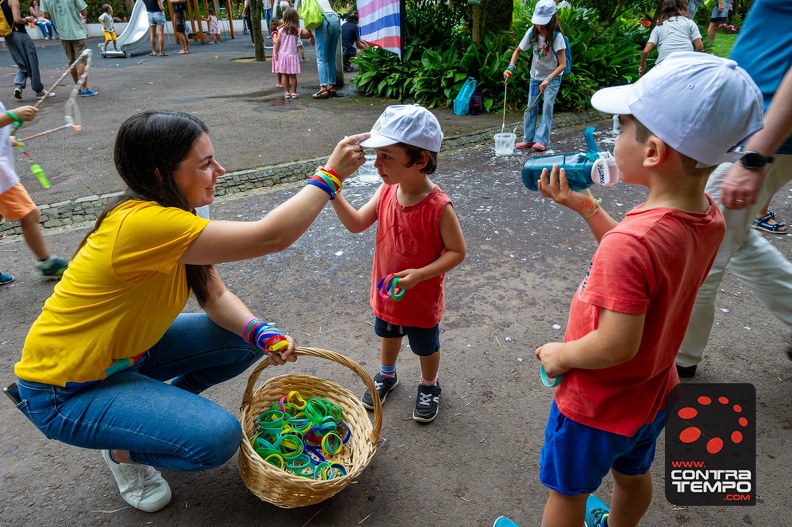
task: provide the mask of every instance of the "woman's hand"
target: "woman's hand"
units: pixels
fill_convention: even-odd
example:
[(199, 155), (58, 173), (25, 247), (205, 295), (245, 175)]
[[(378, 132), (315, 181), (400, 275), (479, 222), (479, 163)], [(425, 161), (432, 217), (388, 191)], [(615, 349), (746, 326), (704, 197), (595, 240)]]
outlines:
[(370, 134), (366, 133), (346, 137), (338, 143), (328, 160), (326, 166), (336, 172), (340, 180), (344, 180), (365, 163), (365, 157), (364, 148), (358, 144), (362, 141), (368, 138)]
[(569, 187), (564, 168), (559, 170), (558, 165), (553, 165), (552, 170), (548, 175), (547, 169), (543, 169), (542, 173), (538, 182), (538, 190), (543, 196), (580, 213), (589, 210), (594, 202), (594, 199), (589, 190), (585, 189), (581, 191), (572, 191)]
[(286, 350), (275, 353), (271, 352), (267, 352), (271, 365), (283, 365), (289, 362), (296, 362), (297, 358), (296, 356), (292, 355), (295, 347), (295, 340), (291, 336), (285, 335), (288, 345)]

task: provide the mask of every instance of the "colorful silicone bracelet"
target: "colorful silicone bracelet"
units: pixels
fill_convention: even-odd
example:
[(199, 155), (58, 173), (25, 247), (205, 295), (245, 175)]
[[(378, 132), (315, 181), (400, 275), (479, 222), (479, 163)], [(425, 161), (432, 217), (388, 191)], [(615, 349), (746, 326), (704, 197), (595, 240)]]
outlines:
[(545, 387), (552, 388), (557, 387), (561, 382), (562, 377), (563, 376), (559, 375), (551, 379), (547, 375), (545, 370), (543, 366), (540, 366), (540, 375), (543, 383)]

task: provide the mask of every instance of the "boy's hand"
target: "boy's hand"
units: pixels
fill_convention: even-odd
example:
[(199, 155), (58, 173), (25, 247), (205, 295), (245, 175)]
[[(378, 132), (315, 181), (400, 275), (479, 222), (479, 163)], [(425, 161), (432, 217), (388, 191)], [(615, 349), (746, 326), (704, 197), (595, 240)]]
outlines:
[(540, 361), (548, 377), (553, 378), (566, 372), (570, 369), (563, 366), (560, 361), (560, 355), (561, 349), (564, 344), (559, 342), (550, 342), (540, 347), (535, 350), (535, 355)]
[(365, 158), (364, 149), (358, 143), (368, 138), (370, 134), (365, 133), (346, 137), (338, 143), (329, 158), (326, 165), (337, 173), (338, 177), (343, 181), (365, 163)]
[(542, 173), (538, 182), (538, 190), (543, 196), (580, 213), (591, 209), (594, 199), (588, 188), (581, 191), (572, 191), (569, 187), (564, 168), (559, 170), (558, 165), (553, 165), (552, 170), (548, 175), (547, 169), (543, 169)]
[(424, 280), (418, 269), (407, 269), (394, 274), (400, 279), (398, 280), (397, 287), (407, 290), (412, 289)]
[(19, 119), (25, 122), (29, 122), (33, 120), (38, 112), (38, 109), (32, 106), (22, 106), (8, 111), (10, 111), (16, 115)]

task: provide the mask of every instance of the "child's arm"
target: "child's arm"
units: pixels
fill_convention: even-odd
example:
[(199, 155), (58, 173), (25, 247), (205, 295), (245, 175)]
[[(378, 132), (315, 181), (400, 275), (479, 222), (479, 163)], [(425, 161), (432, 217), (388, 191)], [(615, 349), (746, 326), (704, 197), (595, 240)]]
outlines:
[(358, 233), (362, 232), (372, 225), (377, 219), (377, 213), (376, 209), (382, 186), (380, 186), (372, 197), (360, 210), (356, 210), (341, 194), (337, 194), (336, 199), (331, 201), (333, 208), (342, 224), (352, 233)]
[(12, 110), (8, 110), (0, 114), (0, 128), (10, 125), (18, 120), (22, 122), (29, 122), (34, 119), (38, 111), (38, 109), (32, 106), (21, 106), (23, 107), (18, 107)]
[(279, 50), (280, 36), (278, 32), (275, 32), (271, 34), (273, 42), (273, 56), (277, 56)]
[(577, 192), (573, 191), (569, 188), (564, 168), (559, 171), (557, 165), (553, 165), (552, 170), (548, 179), (547, 169), (544, 169), (538, 183), (538, 189), (542, 195), (581, 214), (588, 224), (595, 238), (599, 242), (604, 235), (619, 223), (612, 218), (601, 208), (588, 189)]
[(107, 31), (107, 29), (104, 22), (103, 18), (100, 16), (98, 19), (103, 29), (103, 31)]
[(638, 72), (641, 77), (646, 70), (646, 62), (650, 53), (655, 46), (653, 42), (647, 42), (647, 43), (641, 54), (641, 60)]
[(461, 263), (466, 255), (466, 247), (464, 237), (459, 222), (452, 205), (448, 203), (444, 208), (440, 220), (440, 234), (446, 250), (438, 259), (423, 268), (403, 270), (394, 274), (400, 279), (398, 283), (401, 288), (408, 290), (422, 282), (447, 272)]
[[(598, 328), (577, 340), (564, 343), (554, 342), (548, 343), (536, 349), (535, 355), (542, 363), (548, 377), (555, 377), (573, 368), (590, 369), (601, 369), (622, 364), (632, 359), (639, 349), (645, 321), (645, 314), (637, 315), (616, 312), (601, 307)], [(399, 286), (403, 285), (400, 279)]]
[(507, 69), (503, 74), (504, 78), (504, 82), (508, 82), (509, 78), (513, 75), (513, 71), (516, 66), (518, 60), (522, 50), (518, 45), (513, 53), (509, 63), (511, 70)]
[(693, 40), (692, 43), (696, 52), (701, 52), (703, 49), (703, 43), (701, 38), (700, 37), (698, 38)]

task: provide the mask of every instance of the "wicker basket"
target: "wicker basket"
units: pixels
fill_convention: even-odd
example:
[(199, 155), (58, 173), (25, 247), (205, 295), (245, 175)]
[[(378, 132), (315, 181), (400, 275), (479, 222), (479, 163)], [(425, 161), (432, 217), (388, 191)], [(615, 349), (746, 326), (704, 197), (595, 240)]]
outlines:
[[(263, 370), (269, 366), (269, 361), (263, 360), (250, 375), (241, 406), (241, 421), (245, 436), (242, 441), (238, 461), (243, 483), (260, 499), (282, 508), (292, 508), (311, 505), (326, 500), (342, 490), (356, 478), (368, 464), (374, 455), (380, 436), (382, 420), (382, 410), (378, 397), (373, 397), (375, 409), (373, 426), (366, 410), (357, 396), (333, 382), (306, 375), (283, 375), (264, 381), (254, 392), (253, 388)], [(340, 457), (336, 457), (347, 467), (347, 475), (329, 480), (314, 480), (297, 476), (264, 462), (253, 448), (250, 442), (257, 430), (256, 418), (276, 401), (291, 390), (297, 390), (304, 398), (321, 397), (326, 398), (342, 408), (345, 422), (350, 426), (351, 436)], [(320, 357), (348, 367), (360, 377), (371, 393), (376, 393), (372, 378), (355, 362), (334, 352), (316, 348), (298, 348), (294, 349), (294, 355)]]

